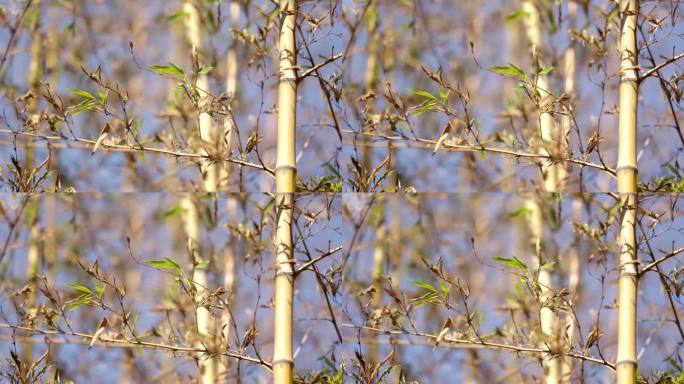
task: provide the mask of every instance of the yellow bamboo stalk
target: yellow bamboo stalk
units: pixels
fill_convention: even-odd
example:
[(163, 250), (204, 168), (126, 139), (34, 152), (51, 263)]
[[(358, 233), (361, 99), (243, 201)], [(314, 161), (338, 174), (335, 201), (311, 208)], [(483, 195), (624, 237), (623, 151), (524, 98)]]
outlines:
[[(222, 314), (222, 331), (224, 343), (229, 344), (232, 318), (231, 313), (231, 306), (234, 296), (235, 281), (236, 277), (235, 270), (235, 240), (231, 236), (226, 250), (224, 266), (224, 286), (227, 296), (227, 305)], [(231, 97), (235, 97), (237, 91), (238, 75), (237, 43), (234, 40), (229, 47), (226, 58), (226, 93)], [(232, 137), (234, 133), (233, 117), (227, 116), (224, 120), (224, 128), (225, 148), (227, 153), (230, 153), (232, 146)], [(231, 0), (229, 10), (231, 28), (237, 28), (240, 18), (240, 3), (236, 0)], [(222, 164), (220, 182), (221, 190), (227, 191), (231, 174), (231, 164), (227, 162)], [(237, 198), (229, 195), (227, 198), (227, 214), (229, 219), (235, 218), (237, 211)], [(230, 367), (230, 359), (226, 357), (221, 358), (220, 378), (227, 374)]]
[[(197, 331), (200, 345), (216, 344), (215, 336), (215, 328), (210, 311), (206, 306), (200, 305), (204, 300), (208, 292), (208, 280), (206, 270), (197, 266), (201, 259), (199, 216), (195, 203), (190, 195), (184, 195), (181, 199), (182, 216), (185, 232), (188, 239), (188, 246), (192, 256), (193, 270), (192, 277), (196, 290), (195, 294)], [(188, 40), (191, 46), (193, 59), (199, 61), (202, 51), (202, 32), (200, 15), (192, 0), (184, 0), (183, 9), (186, 14), (184, 21)], [(216, 135), (211, 116), (205, 112), (200, 112), (198, 122), (199, 126), (200, 140), (199, 151), (205, 154), (216, 151)], [(201, 384), (215, 384), (218, 372), (218, 360), (201, 353), (198, 357)], [(218, 188), (219, 164), (201, 164), (201, 176), (203, 189), (208, 192), (216, 192)], [(205, 96), (209, 94), (209, 82), (206, 74), (197, 74), (196, 85), (200, 98), (200, 105)]]
[(292, 225), (295, 187), (296, 187), (296, 160), (295, 156), (297, 79), (296, 66), (296, 44), (295, 31), (298, 7), (297, 0), (279, 0), (282, 23), (280, 27), (279, 44), (280, 61), (279, 66), (278, 113), (277, 159), (276, 168), (276, 231), (275, 242), (276, 256), (274, 340), (273, 373), (275, 384), (292, 384), (294, 365), (292, 340), (293, 334), (294, 252), (293, 253)]
[[(386, 231), (384, 222), (384, 218), (380, 218), (377, 224), (377, 228), (375, 232), (374, 260), (373, 269), (373, 284), (374, 290), (371, 307), (374, 314), (381, 310), (383, 295), (383, 273), (386, 256)], [(372, 367), (378, 362), (378, 344), (377, 342), (378, 334), (373, 335), (374, 342), (370, 343), (369, 348), (369, 361)], [(377, 202), (380, 206), (384, 216), (384, 199), (380, 198)]]
[(637, 131), (638, 66), (636, 33), (639, 5), (637, 0), (620, 0), (621, 21), (620, 57), (619, 133), (618, 146), (617, 181), (623, 213), (618, 243), (619, 251), (619, 267), (620, 271), (618, 301), (618, 346), (616, 368), (618, 384), (632, 384), (636, 382), (637, 361), (636, 348), (637, 283), (636, 232), (637, 182), (637, 158), (636, 153)]
[[(533, 242), (537, 248), (536, 267), (538, 271), (538, 281), (541, 292), (540, 298), (542, 303), (546, 302), (552, 295), (552, 274), (547, 268), (542, 268), (543, 263), (541, 247), (544, 237), (544, 227), (541, 203), (533, 198), (527, 202), (530, 213), (530, 228)], [(550, 87), (547, 75), (539, 74), (536, 85), (542, 97), (539, 108), (539, 116), (540, 132), (542, 144), (541, 153), (549, 154), (548, 148), (554, 145), (558, 138), (551, 113), (547, 110), (550, 99)], [(537, 8), (531, 0), (522, 2), (522, 9), (526, 13), (525, 26), (527, 37), (531, 47), (531, 55), (534, 61), (539, 61), (542, 50), (542, 37), (540, 16)], [(558, 319), (554, 312), (549, 308), (545, 306), (540, 309), (540, 325), (544, 344), (557, 337)], [(558, 164), (544, 163), (542, 167), (542, 188), (544, 192), (557, 192), (562, 170)], [(559, 359), (552, 356), (545, 356), (543, 362), (545, 382), (549, 384), (559, 384), (561, 369)]]
[[(192, 258), (193, 268), (192, 280), (195, 287), (196, 318), (197, 330), (199, 336), (198, 347), (204, 347), (213, 342), (211, 339), (211, 314), (209, 310), (206, 306), (200, 305), (206, 298), (208, 282), (207, 275), (203, 269), (198, 269), (197, 266), (201, 260), (200, 253), (200, 234), (199, 217), (195, 203), (192, 199), (191, 195), (185, 194), (181, 199), (181, 205), (184, 231), (187, 238), (187, 246)], [(217, 365), (215, 359), (211, 358), (202, 352), (198, 356), (200, 372), (200, 382), (203, 384), (212, 384), (216, 383)]]
[[(571, 298), (575, 303), (580, 295), (578, 293), (580, 285), (580, 259), (579, 244), (578, 242), (568, 255), (568, 287), (571, 293)], [(574, 99), (575, 89), (576, 56), (574, 43), (571, 41), (565, 52), (564, 57), (565, 94), (571, 98), (570, 104)], [(561, 378), (563, 383), (570, 383), (572, 376), (573, 360), (565, 357), (562, 359)], [(576, 329), (574, 315), (570, 313), (566, 316), (565, 323), (567, 334), (568, 344), (572, 346)], [(569, 107), (562, 119), (562, 132), (564, 138), (569, 137), (572, 125), (572, 118), (573, 108)], [(578, 4), (573, 0), (568, 0), (568, 24), (569, 28), (575, 28), (577, 16)], [(581, 200), (573, 199), (573, 211), (576, 217), (579, 221), (581, 214)]]
[[(183, 5), (183, 9), (186, 14), (185, 21), (187, 37), (192, 49), (193, 58), (200, 58), (202, 51), (202, 38), (201, 21), (199, 13), (192, 0), (186, 0)], [(203, 154), (212, 153), (216, 153), (216, 134), (210, 114), (204, 112), (200, 112), (199, 117), (200, 148)], [(202, 183), (205, 190), (209, 192), (216, 192), (219, 173), (219, 164), (205, 164), (201, 167), (202, 175)], [(201, 104), (203, 98), (210, 94), (208, 76), (205, 74), (198, 74), (195, 85), (199, 94)]]
[[(365, 79), (365, 93), (374, 92), (378, 81), (378, 59), (379, 35), (377, 32), (377, 16), (378, 8), (375, 0), (367, 7), (368, 31), (368, 50)], [(369, 173), (372, 168), (372, 159), (373, 153), (371, 145), (363, 145), (363, 157), (362, 162), (364, 170)], [(367, 99), (366, 103), (366, 114), (371, 120), (374, 119), (374, 100), (372, 97)], [(365, 139), (369, 142), (370, 138)]]
[[(31, 31), (31, 59), (28, 76), (28, 80), (31, 92), (36, 96), (29, 100), (27, 108), (30, 123), (36, 122), (38, 118), (38, 98), (41, 75), (41, 60), (43, 54), (40, 23), (41, 23), (42, 5), (40, 0), (35, 0), (33, 5), (37, 11), (38, 15)], [(39, 208), (40, 202), (36, 195), (29, 204), (35, 207), (35, 216), (30, 218), (28, 225), (30, 226), (29, 239), (29, 245), (27, 253), (27, 266), (26, 275), (28, 283), (34, 286), (39, 272), (40, 259), (39, 248), (39, 240), (41, 236), (39, 224)], [(33, 166), (33, 150), (30, 145), (32, 140), (29, 140), (26, 149), (26, 167), (30, 170)], [(31, 343), (25, 343), (23, 351), (27, 362), (32, 363), (33, 348)], [(29, 309), (34, 307), (36, 299), (36, 287), (29, 291), (26, 304)]]
[[(552, 101), (553, 97), (550, 91), (550, 86), (547, 75), (543, 74), (539, 74), (536, 85), (541, 95), (539, 119), (540, 125), (540, 132), (542, 143), (541, 153), (548, 155), (550, 153), (549, 148), (555, 148), (556, 152), (560, 147), (560, 142), (558, 132), (553, 121), (553, 117), (549, 110), (549, 105)], [(535, 61), (542, 55), (542, 37), (540, 16), (537, 8), (532, 1), (523, 1), (522, 8), (526, 14), (525, 23), (528, 40), (530, 44), (532, 57)], [(557, 192), (561, 181), (564, 177), (564, 173), (561, 165), (545, 162), (542, 167), (542, 173), (545, 190), (549, 192)]]
[[(238, 81), (238, 69), (237, 46), (237, 42), (233, 41), (228, 49), (226, 57), (226, 93), (231, 98), (236, 96)], [(235, 133), (234, 121), (231, 116), (224, 117), (223, 132), (225, 143), (225, 148), (228, 154), (232, 148), (232, 140)], [(240, 3), (236, 0), (231, 0), (229, 9), (230, 25), (233, 28), (237, 28), (240, 20)], [(231, 164), (227, 162), (221, 166), (220, 185), (222, 190), (227, 190), (231, 173)]]

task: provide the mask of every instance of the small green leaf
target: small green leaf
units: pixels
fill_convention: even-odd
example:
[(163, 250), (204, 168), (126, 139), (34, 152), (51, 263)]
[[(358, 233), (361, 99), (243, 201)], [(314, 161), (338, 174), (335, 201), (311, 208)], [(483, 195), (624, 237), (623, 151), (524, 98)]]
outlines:
[(489, 70), (502, 75), (510, 77), (516, 77), (523, 81), (527, 77), (524, 71), (515, 65), (509, 63), (509, 66), (492, 66), (488, 67)]
[(184, 17), (185, 17), (189, 14), (188, 13), (182, 10), (180, 10), (168, 15), (166, 19), (169, 21)]
[(432, 292), (436, 293), (437, 291), (437, 289), (431, 285), (425, 282), (417, 280), (413, 280), (412, 283), (413, 284), (420, 287)]
[(78, 90), (70, 89), (69, 91), (73, 94), (83, 97), (87, 99), (95, 100), (95, 98), (90, 92), (83, 90)]
[(179, 206), (174, 207), (164, 212), (163, 215), (165, 218), (169, 218), (175, 216), (176, 216), (184, 211), (184, 208), (179, 205)]
[(441, 104), (446, 104), (448, 100), (449, 95), (449, 91), (441, 91), (441, 90), (439, 91), (440, 101), (443, 103)]
[(421, 96), (430, 100), (436, 100), (435, 96), (433, 95), (429, 92), (423, 90), (415, 89), (410, 89), (409, 92), (415, 95)]
[(495, 259), (494, 260), (506, 266), (517, 268), (525, 271), (528, 269), (527, 268), (526, 264), (521, 261), (517, 258), (515, 257), (511, 258), (507, 258), (496, 256), (491, 258)]
[(209, 265), (209, 261), (207, 260), (201, 260), (196, 264), (195, 268), (198, 270), (205, 270), (207, 269)]
[(553, 71), (554, 67), (552, 66), (545, 66), (539, 73), (539, 75), (546, 75)]
[(514, 218), (522, 216), (524, 216), (530, 213), (530, 209), (523, 207), (522, 207), (507, 213), (506, 216), (508, 218)]
[(543, 270), (552, 271), (556, 263), (553, 261), (547, 261), (543, 263), (540, 268)]
[(450, 292), (450, 287), (447, 285), (443, 283), (440, 283), (439, 287), (443, 294), (444, 292), (445, 296), (447, 294)]
[(175, 65), (169, 62), (170, 66), (153, 65), (149, 66), (149, 68), (157, 72), (167, 74), (175, 75), (183, 77), (185, 76), (185, 74), (183, 70)]
[(92, 290), (88, 287), (80, 284), (74, 283), (65, 283), (66, 286), (84, 293), (87, 294), (91, 295), (93, 294)]
[(71, 309), (75, 309), (85, 304), (87, 304), (91, 302), (91, 297), (92, 295), (84, 293), (77, 298), (73, 301), (71, 303)]
[(529, 16), (529, 13), (521, 9), (518, 10), (505, 16), (504, 19), (506, 21), (513, 21), (517, 20), (521, 18), (525, 18)]
[(106, 101), (108, 96), (108, 89), (106, 92), (98, 91), (98, 94), (99, 100), (101, 104), (105, 104)]
[(213, 70), (215, 68), (211, 66), (203, 66), (198, 72), (198, 74), (207, 74)]
[(179, 274), (183, 271), (180, 265), (170, 258), (167, 257), (163, 260), (149, 260), (143, 261), (147, 264), (154, 267), (174, 271)]

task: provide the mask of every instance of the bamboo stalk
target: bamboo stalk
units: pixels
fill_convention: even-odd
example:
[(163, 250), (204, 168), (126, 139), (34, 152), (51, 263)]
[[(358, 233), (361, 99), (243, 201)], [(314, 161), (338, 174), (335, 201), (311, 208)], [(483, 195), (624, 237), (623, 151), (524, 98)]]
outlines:
[[(199, 60), (202, 49), (202, 41), (201, 22), (199, 13), (197, 9), (193, 4), (192, 0), (186, 0), (183, 5), (183, 9), (186, 14), (185, 22), (187, 37), (192, 49), (193, 60)], [(213, 125), (211, 115), (205, 112), (200, 112), (199, 117), (200, 148), (204, 154), (211, 153), (216, 153), (216, 131)], [(201, 167), (203, 188), (208, 192), (216, 192), (219, 173), (219, 165), (210, 163), (205, 164)], [(195, 86), (198, 92), (201, 105), (203, 97), (209, 94), (209, 83), (207, 74), (198, 74), (196, 80)]]
[[(567, 275), (568, 273), (568, 285), (571, 295), (571, 300), (576, 303), (579, 299), (580, 277), (581, 273), (580, 260), (580, 240), (579, 236), (568, 255)], [(565, 92), (571, 99), (570, 104), (574, 98), (575, 91), (576, 55), (574, 42), (571, 41), (565, 52), (564, 58)], [(565, 328), (567, 332), (568, 345), (572, 346), (575, 335), (576, 325), (573, 313), (567, 313), (565, 321)], [(572, 378), (573, 360), (564, 357), (562, 360), (561, 375), (561, 379), (563, 383), (570, 383)], [(562, 131), (564, 139), (569, 137), (572, 126), (572, 117), (573, 109), (571, 105), (566, 108), (566, 112), (562, 119)], [(568, 0), (568, 28), (575, 28), (576, 24), (578, 4), (573, 0)], [(581, 216), (582, 203), (580, 199), (573, 199), (573, 213), (578, 221)]]
[[(228, 233), (229, 238), (226, 250), (224, 266), (224, 286), (227, 296), (227, 304), (222, 313), (222, 334), (224, 343), (229, 344), (232, 319), (231, 308), (235, 295), (234, 291), (236, 286), (235, 282), (236, 278), (235, 252), (236, 240)], [(233, 41), (229, 47), (226, 58), (226, 91), (229, 97), (236, 97), (238, 78), (237, 42)], [(235, 133), (233, 116), (226, 116), (224, 120), (224, 131), (225, 149), (229, 157), (232, 149), (232, 137)], [(237, 28), (240, 18), (240, 5), (238, 1), (230, 0), (230, 28)], [(221, 167), (220, 185), (222, 190), (227, 191), (231, 174), (231, 163), (225, 162)], [(237, 216), (237, 199), (229, 195), (227, 199), (227, 215), (229, 220)], [(221, 359), (220, 377), (227, 375), (230, 367), (230, 359), (225, 357)]]
[[(371, 307), (374, 314), (381, 310), (383, 295), (383, 273), (386, 256), (386, 232), (384, 218), (385, 199), (380, 197), (377, 202), (382, 212), (376, 227), (375, 236), (373, 275), (373, 284), (374, 290)], [(368, 348), (369, 354), (369, 362), (373, 368), (378, 362), (378, 347), (377, 343), (371, 343)], [(374, 333), (373, 338), (377, 339), (378, 335)]]
[[(208, 279), (206, 269), (196, 267), (201, 259), (199, 216), (195, 203), (190, 195), (183, 195), (180, 203), (183, 210), (183, 222), (193, 265), (192, 272), (192, 278), (195, 286), (196, 320), (197, 331), (200, 345), (215, 344), (215, 328), (211, 313), (207, 307), (201, 304), (207, 296)], [(200, 15), (192, 0), (184, 0), (183, 9), (186, 14), (185, 25), (188, 41), (191, 45), (193, 60), (198, 64), (202, 48), (202, 36)], [(199, 152), (206, 154), (211, 151), (215, 151), (216, 135), (211, 116), (205, 112), (200, 112), (198, 121), (200, 137)], [(216, 382), (218, 371), (218, 360), (205, 354), (198, 354), (198, 361), (201, 384), (212, 384)], [(219, 164), (208, 163), (201, 166), (201, 176), (203, 189), (208, 192), (216, 192), (218, 188)], [(196, 86), (201, 104), (203, 96), (209, 93), (209, 82), (206, 74), (198, 74), (196, 80)]]
[[(30, 90), (35, 96), (28, 101), (27, 110), (30, 124), (37, 120), (39, 87), (41, 76), (41, 61), (43, 54), (41, 34), (41, 23), (42, 7), (41, 0), (35, 0), (33, 6), (37, 10), (38, 16), (31, 32), (31, 60), (29, 68), (28, 79)], [(34, 288), (29, 291), (26, 304), (27, 308), (31, 309), (35, 305), (37, 288), (35, 286), (36, 281), (39, 271), (40, 263), (39, 240), (41, 238), (40, 227), (40, 218), (39, 211), (40, 201), (37, 194), (29, 204), (35, 206), (35, 214), (28, 223), (30, 230), (28, 239), (29, 243), (27, 254), (27, 264), (26, 275), (28, 283)], [(29, 140), (26, 147), (26, 169), (33, 169), (34, 155), (33, 149)], [(31, 344), (24, 344), (23, 349), (25, 358), (28, 363), (32, 363), (33, 348)]]
[(280, 61), (279, 66), (278, 113), (277, 159), (276, 168), (276, 231), (275, 242), (276, 256), (274, 340), (273, 372), (275, 384), (292, 384), (294, 365), (292, 340), (293, 332), (294, 257), (292, 235), (292, 226), (294, 197), (296, 178), (296, 161), (295, 154), (297, 78), (296, 67), (296, 43), (295, 32), (298, 6), (296, 0), (280, 0), (281, 23), (279, 38)]
[[(379, 36), (377, 32), (377, 16), (378, 8), (375, 0), (367, 8), (366, 13), (368, 20), (368, 49), (365, 79), (365, 93), (374, 92), (378, 81), (378, 58)], [(371, 145), (363, 146), (363, 157), (362, 162), (364, 171), (370, 174), (373, 164), (373, 153)], [(366, 102), (366, 114), (369, 120), (369, 124), (373, 124), (374, 114), (374, 97), (369, 97)], [(367, 137), (366, 140), (370, 141), (371, 137)]]
[(621, 0), (620, 5), (621, 18), (620, 59), (619, 129), (617, 174), (618, 186), (622, 208), (622, 218), (618, 243), (619, 251), (619, 267), (620, 271), (618, 301), (618, 346), (616, 366), (618, 384), (631, 384), (636, 382), (637, 361), (636, 348), (637, 285), (636, 232), (637, 180), (637, 158), (636, 153), (637, 131), (637, 108), (638, 88), (636, 31), (639, 5), (637, 0)]
[[(553, 278), (548, 268), (543, 268), (544, 262), (543, 254), (544, 234), (544, 226), (541, 202), (531, 197), (528, 201), (528, 208), (530, 212), (530, 221), (531, 239), (537, 251), (536, 264), (540, 289), (540, 301), (545, 304), (552, 295)], [(550, 153), (548, 148), (554, 146), (558, 138), (557, 130), (554, 125), (553, 117), (548, 110), (548, 105), (550, 101), (550, 85), (546, 74), (539, 74), (537, 78), (537, 86), (542, 97), (539, 107), (539, 117), (540, 133), (542, 144), (541, 153), (546, 154)], [(522, 8), (526, 14), (525, 27), (527, 35), (531, 48), (531, 55), (538, 67), (542, 50), (542, 37), (539, 11), (532, 1), (523, 1)], [(542, 343), (547, 344), (557, 337), (558, 319), (552, 309), (543, 305), (540, 309), (540, 324), (542, 336)], [(557, 192), (562, 172), (560, 165), (546, 162), (542, 165), (542, 192)], [(561, 369), (560, 360), (554, 356), (546, 355), (543, 360), (544, 375), (546, 384), (559, 384)]]
[[(200, 261), (200, 236), (199, 217), (196, 206), (190, 195), (186, 194), (182, 198), (180, 203), (182, 211), (184, 231), (187, 238), (187, 244), (193, 266), (192, 278), (195, 289), (196, 318), (197, 330), (199, 337), (198, 348), (205, 347), (208, 342), (211, 343), (211, 314), (208, 308), (201, 304), (205, 301), (208, 283), (207, 275), (204, 270), (196, 267)], [(208, 356), (204, 353), (200, 353), (197, 357), (199, 362), (200, 374), (200, 382), (203, 384), (214, 384), (216, 381), (217, 367), (216, 360)]]

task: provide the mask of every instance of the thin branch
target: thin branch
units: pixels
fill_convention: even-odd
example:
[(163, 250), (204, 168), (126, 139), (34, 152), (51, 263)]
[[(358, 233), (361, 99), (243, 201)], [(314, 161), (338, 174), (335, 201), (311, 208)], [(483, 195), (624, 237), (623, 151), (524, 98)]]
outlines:
[(642, 81), (647, 78), (657, 73), (658, 71), (666, 66), (671, 64), (679, 60), (684, 57), (684, 53), (681, 53), (677, 55), (668, 60), (649, 69), (640, 76), (639, 81)]
[[(177, 353), (203, 353), (207, 354), (207, 350), (202, 348), (189, 347), (142, 341), (115, 338), (99, 335), (96, 346), (105, 346), (109, 344), (112, 346), (124, 348), (134, 348), (138, 347), (156, 349)], [(63, 343), (76, 344), (84, 344), (89, 345), (94, 338), (93, 334), (71, 331), (39, 329), (4, 323), (0, 323), (0, 328), (23, 331), (32, 334), (39, 334), (48, 336), (47, 340), (43, 339), (35, 341), (44, 343), (50, 340), (49, 336), (65, 336)], [(227, 350), (220, 353), (222, 355), (257, 364), (262, 366), (269, 371), (271, 371), (271, 364), (258, 358), (238, 353), (230, 350)], [(75, 337), (80, 339), (74, 340), (66, 339), (66, 337)]]
[(482, 340), (454, 339), (447, 336), (441, 338), (437, 335), (421, 332), (414, 332), (390, 330), (381, 329), (367, 326), (360, 326), (346, 323), (342, 326), (384, 334), (393, 335), (398, 335), (427, 338), (435, 341), (424, 341), (412, 342), (415, 344), (437, 346), (436, 342), (439, 337), (440, 343), (439, 347), (454, 349), (491, 349), (504, 350), (521, 353), (565, 356), (578, 359), (583, 361), (590, 362), (605, 366), (615, 371), (615, 364), (602, 359), (572, 351), (559, 352), (549, 349), (528, 347), (505, 344), (501, 343), (489, 342)]
[(639, 275), (642, 276), (643, 274), (656, 267), (661, 263), (673, 257), (678, 255), (680, 253), (684, 252), (684, 247), (675, 250), (667, 254), (652, 262), (646, 266), (640, 271)]
[[(240, 160), (232, 158), (216, 158), (208, 155), (193, 153), (168, 150), (160, 148), (146, 147), (136, 147), (128, 145), (116, 144), (109, 144), (104, 142), (99, 145), (103, 149), (124, 152), (147, 152), (168, 155), (178, 157), (201, 159), (224, 161), (233, 163), (247, 167), (265, 171), (273, 177), (275, 174), (274, 170), (263, 165)], [(5, 129), (0, 129), (0, 134), (3, 134), (36, 138), (48, 141), (61, 141), (82, 143), (88, 145), (91, 150), (97, 145), (97, 140), (86, 139), (75, 137), (51, 136), (27, 132), (17, 132)]]
[(342, 249), (342, 248), (343, 247), (339, 246), (337, 247), (332, 249), (314, 258), (303, 264), (300, 268), (295, 271), (295, 275), (297, 275), (323, 259), (334, 254)]

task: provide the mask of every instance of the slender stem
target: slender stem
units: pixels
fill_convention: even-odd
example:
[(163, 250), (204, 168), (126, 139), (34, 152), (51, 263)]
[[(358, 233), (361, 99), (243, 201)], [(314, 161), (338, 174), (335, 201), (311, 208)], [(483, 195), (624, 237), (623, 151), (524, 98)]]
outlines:
[(293, 300), (295, 276), (292, 228), (296, 174), (296, 161), (295, 154), (297, 74), (296, 69), (296, 40), (295, 36), (297, 13), (297, 0), (280, 0), (281, 22), (279, 40), (280, 62), (278, 100), (278, 123), (276, 181), (276, 229), (275, 242), (276, 256), (274, 340), (273, 372), (275, 384), (292, 384), (294, 365), (293, 354)]
[[(536, 199), (532, 197), (526, 202), (531, 212), (530, 217), (531, 242), (536, 250), (536, 265), (540, 290), (540, 310), (539, 314), (541, 331), (543, 336), (542, 345), (556, 344), (558, 339), (558, 324), (559, 320), (551, 308), (546, 304), (553, 295), (552, 287), (553, 283), (551, 271), (547, 268), (542, 268), (547, 258), (543, 255), (544, 233), (543, 206), (546, 202), (546, 198)], [(551, 95), (547, 92), (538, 105), (540, 135), (541, 141), (540, 153), (548, 155), (559, 150), (558, 129), (554, 124), (553, 117), (549, 110)], [(538, 9), (532, 1), (523, 1), (522, 8), (527, 14), (525, 25), (533, 62), (539, 72), (543, 48), (541, 28), (542, 26)], [(552, 162), (544, 162), (541, 170), (542, 188), (543, 192), (557, 192), (564, 172), (560, 163)], [(543, 361), (545, 384), (556, 384), (560, 382), (561, 367), (560, 360), (551, 355), (545, 355)], [(547, 76), (543, 74), (538, 74), (536, 87), (543, 90), (549, 90), (550, 86)]]
[(636, 344), (637, 289), (638, 276), (636, 253), (637, 175), (636, 151), (637, 135), (637, 109), (638, 87), (636, 30), (638, 13), (638, 0), (621, 0), (620, 5), (621, 22), (620, 57), (620, 72), (621, 76), (619, 104), (619, 127), (617, 176), (622, 210), (622, 219), (618, 243), (619, 251), (619, 282), (618, 305), (618, 346), (616, 367), (618, 384), (632, 384), (636, 382), (637, 363)]
[[(210, 310), (205, 303), (207, 294), (208, 278), (205, 268), (198, 268), (201, 258), (199, 215), (195, 204), (190, 195), (185, 195), (180, 202), (184, 212), (183, 217), (185, 230), (188, 241), (188, 248), (193, 266), (192, 278), (195, 284), (195, 310), (199, 343), (216, 344), (214, 324)], [(202, 35), (200, 15), (192, 0), (186, 0), (183, 5), (183, 9), (186, 14), (185, 23), (188, 40), (191, 46), (193, 62), (195, 69), (199, 69), (200, 56), (202, 52)], [(198, 120), (200, 141), (198, 148), (202, 153), (215, 152), (216, 135), (211, 116), (207, 113), (200, 111)], [(218, 371), (218, 359), (200, 353), (198, 360), (200, 375), (201, 384), (215, 384)], [(209, 192), (216, 192), (219, 167), (216, 163), (206, 162), (200, 166), (203, 189)], [(197, 89), (206, 91), (210, 90), (207, 74), (198, 74), (195, 85)], [(198, 106), (202, 103), (201, 97), (199, 97)]]

